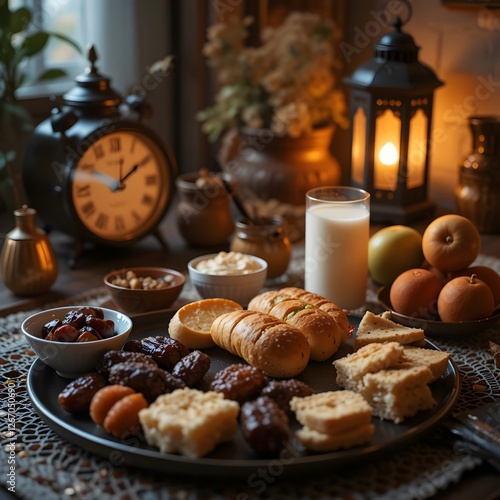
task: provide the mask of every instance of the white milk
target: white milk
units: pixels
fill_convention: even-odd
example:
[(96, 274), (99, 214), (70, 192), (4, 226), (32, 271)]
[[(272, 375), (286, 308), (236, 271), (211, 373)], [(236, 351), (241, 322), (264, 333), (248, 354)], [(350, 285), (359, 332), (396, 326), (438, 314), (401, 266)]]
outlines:
[(308, 207), (306, 214), (305, 254), (305, 289), (323, 296), (343, 308), (351, 310), (364, 306), (366, 300), (366, 291), (368, 271), (369, 212), (366, 206), (350, 204), (343, 206), (331, 204)]

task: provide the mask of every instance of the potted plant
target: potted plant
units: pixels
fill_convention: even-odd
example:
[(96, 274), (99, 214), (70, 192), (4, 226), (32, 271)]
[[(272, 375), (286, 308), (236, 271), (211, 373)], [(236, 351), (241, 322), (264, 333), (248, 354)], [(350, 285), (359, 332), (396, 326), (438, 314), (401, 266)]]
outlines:
[[(14, 10), (10, 10), (8, 0), (0, 0), (0, 134), (1, 138), (0, 149), (0, 191), (4, 194), (7, 189), (11, 189), (14, 203), (17, 207), (21, 205), (20, 187), (17, 180), (21, 156), (20, 152), (23, 146), (23, 138), (33, 127), (32, 117), (18, 100), (17, 90), (24, 85), (29, 83), (26, 70), (26, 64), (27, 60), (38, 54), (44, 49), (51, 38), (57, 38), (71, 45), (80, 53), (80, 49), (76, 43), (62, 34), (46, 31), (38, 28), (33, 21), (33, 15), (30, 9), (26, 7), (21, 7)], [(37, 81), (54, 79), (67, 75), (62, 69), (52, 68), (37, 77)]]
[[(197, 118), (202, 122), (202, 129), (213, 142), (225, 133), (221, 161), (225, 169), (233, 174), (241, 188), (247, 188), (261, 199), (276, 198), (281, 201), (296, 204), (305, 204), (305, 191), (321, 184), (337, 184), (341, 177), (340, 167), (329, 151), (332, 135), (336, 126), (346, 128), (348, 124), (344, 94), (337, 86), (336, 74), (341, 66), (336, 51), (340, 34), (332, 20), (323, 18), (313, 13), (291, 12), (280, 27), (265, 29), (262, 34), (262, 44), (258, 47), (246, 47), (244, 44), (251, 18), (212, 25), (207, 32), (207, 41), (203, 50), (209, 65), (214, 69), (219, 86), (214, 105), (199, 112)], [(231, 141), (232, 152), (227, 153), (224, 146), (237, 129), (239, 139), (237, 147)]]

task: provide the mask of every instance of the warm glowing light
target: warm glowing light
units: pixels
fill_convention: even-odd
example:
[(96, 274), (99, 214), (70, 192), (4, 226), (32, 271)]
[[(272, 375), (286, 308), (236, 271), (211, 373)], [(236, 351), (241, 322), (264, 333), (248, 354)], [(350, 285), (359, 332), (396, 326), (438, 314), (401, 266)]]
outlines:
[(388, 166), (393, 165), (397, 163), (399, 158), (398, 150), (394, 144), (390, 142), (388, 142), (380, 149), (378, 157), (380, 162), (384, 165)]

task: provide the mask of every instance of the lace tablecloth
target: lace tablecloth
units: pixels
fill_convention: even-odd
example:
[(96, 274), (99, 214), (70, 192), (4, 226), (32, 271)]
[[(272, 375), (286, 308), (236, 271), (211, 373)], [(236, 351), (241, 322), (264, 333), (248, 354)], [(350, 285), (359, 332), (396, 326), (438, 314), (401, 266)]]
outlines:
[[(20, 331), (21, 321), (35, 311), (27, 311), (0, 318), (1, 366), (0, 397), (2, 401), (1, 420), (2, 455), (0, 461), (1, 484), (6, 490), (13, 487), (18, 497), (29, 499), (142, 499), (173, 498), (177, 499), (230, 498), (241, 500), (253, 498), (286, 499), (302, 498), (313, 499), (338, 498), (367, 499), (420, 499), (429, 497), (459, 480), (463, 473), (481, 464), (480, 460), (451, 445), (441, 427), (432, 431), (421, 440), (382, 459), (334, 471), (326, 475), (283, 480), (271, 470), (257, 481), (233, 480), (226, 478), (196, 478), (196, 468), (191, 477), (171, 476), (112, 464), (109, 460), (91, 454), (62, 439), (41, 420), (33, 408), (26, 391), (26, 378), (28, 370), (35, 358), (25, 342)], [(433, 339), (434, 343), (451, 354), (460, 372), (462, 383), (461, 392), (453, 413), (473, 409), (489, 402), (500, 399), (500, 376), (488, 347), (489, 339), (500, 344), (500, 324), (492, 329), (463, 339)], [(45, 306), (85, 304), (103, 305), (109, 298), (103, 289), (96, 289), (85, 295)], [(302, 286), (302, 257), (300, 248), (295, 254), (288, 273), (288, 285)], [(199, 299), (188, 281), (178, 303)], [(367, 297), (368, 308), (377, 312), (375, 289), (370, 286)], [(491, 266), (500, 272), (500, 260), (479, 257), (477, 263)]]

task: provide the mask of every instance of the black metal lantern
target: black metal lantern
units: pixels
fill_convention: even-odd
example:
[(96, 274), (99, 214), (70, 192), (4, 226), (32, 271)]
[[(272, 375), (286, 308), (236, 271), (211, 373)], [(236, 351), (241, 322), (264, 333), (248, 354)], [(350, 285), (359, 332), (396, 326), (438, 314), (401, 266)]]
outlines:
[(383, 35), (374, 48), (374, 57), (355, 70), (351, 77), (345, 80), (350, 87), (351, 151), (351, 184), (369, 191), (371, 195), (371, 221), (404, 224), (432, 214), (435, 206), (427, 197), (430, 139), (434, 90), (443, 84), (429, 67), (418, 60), (418, 47), (411, 36), (400, 29), (403, 23), (398, 17), (393, 24), (394, 30), (390, 33)]

